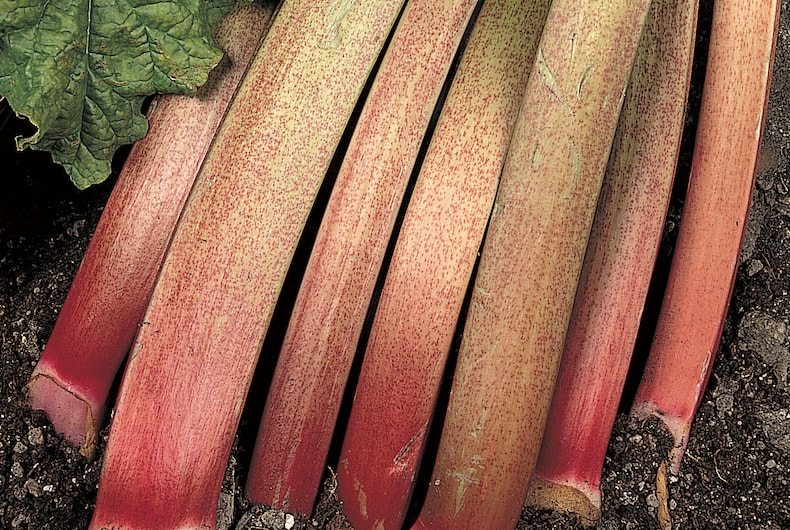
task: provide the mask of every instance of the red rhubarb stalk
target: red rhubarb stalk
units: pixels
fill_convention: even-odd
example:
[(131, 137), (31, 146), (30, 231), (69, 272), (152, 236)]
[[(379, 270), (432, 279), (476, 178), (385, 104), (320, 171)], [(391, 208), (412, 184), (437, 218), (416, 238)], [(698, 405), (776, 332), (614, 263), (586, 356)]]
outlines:
[(136, 529), (214, 528), (222, 479), (240, 414), (264, 337), (289, 264), (310, 209), (359, 95), (401, 8), (401, 0), (373, 0), (365, 2), (317, 0), (286, 0), (249, 68), (206, 157), (171, 243), (144, 319), (133, 344), (119, 394), (104, 459), (96, 507), (90, 527)]
[(281, 351), (261, 423), (247, 483), (247, 496), (255, 502), (306, 514), (311, 512), (320, 482), (346, 382), (379, 271), (403, 196), (436, 102), (476, 0), (414, 0), (407, 5), (372, 86), (335, 183), (297, 298)]
[(217, 38), (227, 55), (195, 97), (167, 96), (156, 98), (148, 115), (150, 126), (147, 136), (134, 145), (114, 187), (43, 353), (32, 374), (27, 397), (32, 408), (44, 410), (57, 431), (89, 457), (93, 454), (98, 429), (103, 421), (111, 387), (121, 364), (125, 358), (154, 286), (155, 279), (177, 221), (207, 150), (271, 14), (271, 8), (241, 3), (217, 28)]
[(507, 155), (474, 286), (437, 458), (424, 506), (414, 528), (514, 528), (526, 496), (529, 480), (535, 465), (591, 225), (630, 70), (650, 1), (555, 0), (551, 7)]
[(691, 424), (707, 383), (722, 331), (738, 265), (741, 246), (751, 198), (771, 75), (780, 4), (777, 0), (758, 2), (735, 0), (714, 3), (707, 67), (688, 188), (668, 282), (647, 364), (632, 407), (632, 416), (641, 417), (653, 414), (662, 419), (674, 438), (675, 444), (670, 456), (672, 472), (677, 473), (687, 443)]
[(692, 61), (698, 0), (652, 0), (626, 95), (602, 188), (583, 266), (542, 446), (528, 496), (529, 504), (575, 513), (590, 525), (599, 518), (601, 503), (600, 479), (605, 456), (628, 369), (662, 232), (673, 181), (682, 133)]
[(401, 528), (452, 339), (493, 202), (505, 155), (550, 1), (494, 0), (484, 2), (476, 21), (443, 108), (404, 217), (370, 333), (338, 468), (338, 494), (346, 515), (356, 528)]

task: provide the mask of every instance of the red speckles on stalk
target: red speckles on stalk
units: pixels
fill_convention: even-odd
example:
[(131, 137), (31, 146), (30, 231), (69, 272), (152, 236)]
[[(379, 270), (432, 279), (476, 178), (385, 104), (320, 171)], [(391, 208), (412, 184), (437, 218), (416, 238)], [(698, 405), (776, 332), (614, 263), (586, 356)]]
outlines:
[(373, 527), (400, 528), (407, 507), (442, 374), (465, 293), (487, 221), (510, 136), (549, 3), (499, 0), (485, 3), (478, 16), (439, 119), (405, 215), (372, 326), (338, 469), (338, 493), (358, 528)]
[(316, 239), (284, 341), (261, 424), (247, 486), (251, 500), (304, 513), (311, 511), (322, 473), (342, 395), (381, 264), (397, 214), (433, 109), (475, 2), (471, 0), (413, 1), (405, 8), (357, 124)]
[(147, 136), (134, 145), (110, 197), (42, 356), (32, 375), (28, 397), (32, 408), (45, 410), (57, 430), (89, 457), (93, 455), (96, 433), (103, 421), (108, 394), (140, 322), (177, 221), (207, 150), (266, 25), (270, 12), (260, 7), (242, 5), (219, 25), (217, 38), (232, 60), (222, 62), (209, 78), (209, 83), (198, 91), (198, 97), (168, 96), (156, 99), (148, 116), (151, 125)]
[(401, 6), (400, 0), (380, 0), (354, 4), (340, 19), (337, 42), (328, 48), (319, 46), (317, 38), (336, 5), (326, 0), (285, 1), (244, 79), (201, 170), (164, 263), (120, 389), (91, 528), (113, 525), (128, 528), (174, 528), (206, 526), (213, 529), (220, 486), (241, 409), (264, 335), (292, 255), (308, 213), (352, 109)]
[(693, 51), (697, 2), (693, 0), (653, 0), (632, 74), (602, 188), (580, 279), (546, 431), (535, 474), (530, 487), (528, 502), (534, 505), (574, 512), (588, 522), (593, 522), (600, 514), (600, 477), (606, 451), (638, 329), (662, 230), (673, 179), (684, 119), (684, 111)]
[[(557, 0), (553, 1), (508, 152), (475, 283), (438, 454), (419, 524), (447, 528), (514, 528), (536, 460), (592, 219), (619, 112), (619, 107), (649, 4), (649, 0), (612, 2)], [(584, 76), (583, 91), (577, 89)]]
[(734, 281), (752, 192), (770, 79), (780, 6), (776, 0), (758, 3), (739, 0), (714, 3), (714, 8), (706, 74), (688, 189), (669, 278), (649, 358), (632, 409), (632, 414), (638, 416), (654, 414), (663, 419), (675, 438), (676, 446), (672, 456), (672, 472), (678, 471), (693, 417), (705, 388), (724, 324)]

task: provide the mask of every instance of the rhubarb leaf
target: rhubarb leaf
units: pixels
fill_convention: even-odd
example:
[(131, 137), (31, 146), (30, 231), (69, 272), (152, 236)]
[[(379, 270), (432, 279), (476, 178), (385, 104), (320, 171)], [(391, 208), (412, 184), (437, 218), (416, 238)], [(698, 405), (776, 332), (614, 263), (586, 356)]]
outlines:
[(157, 93), (194, 93), (195, 89), (206, 81), (208, 73), (221, 59), (222, 53), (213, 40), (213, 25), (233, 6), (233, 0), (6, 0), (0, 0), (0, 97), (5, 97), (18, 115), (27, 118), (37, 129), (33, 135), (16, 138), (17, 149), (29, 148), (50, 151), (54, 161), (62, 165), (77, 188), (85, 188), (106, 179), (110, 173), (110, 162), (117, 148), (143, 138), (149, 125), (141, 110), (145, 97)]

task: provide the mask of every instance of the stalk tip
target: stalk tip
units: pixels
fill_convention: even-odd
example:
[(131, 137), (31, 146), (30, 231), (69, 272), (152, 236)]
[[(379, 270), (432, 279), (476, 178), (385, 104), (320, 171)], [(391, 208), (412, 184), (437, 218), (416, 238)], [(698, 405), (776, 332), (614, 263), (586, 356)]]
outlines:
[(526, 500), (527, 505), (542, 509), (550, 509), (576, 515), (585, 527), (594, 527), (601, 515), (601, 497), (599, 488), (588, 485), (584, 488), (580, 485), (558, 483), (533, 475), (529, 488)]
[(643, 401), (645, 402), (635, 403), (631, 410), (630, 415), (637, 419), (644, 420), (652, 415), (659, 419), (665, 426), (671, 435), (673, 444), (668, 455), (669, 470), (672, 475), (677, 475), (687, 446), (691, 423), (693, 419), (693, 415), (689, 418), (684, 418), (683, 416), (662, 411), (649, 401)]
[(28, 402), (31, 409), (44, 411), (57, 433), (61, 434), (68, 442), (79, 448), (79, 452), (88, 460), (93, 460), (96, 448), (96, 424), (91, 409), (91, 405), (84, 399), (59, 384), (51, 377), (45, 374), (40, 373), (34, 375), (28, 385)]

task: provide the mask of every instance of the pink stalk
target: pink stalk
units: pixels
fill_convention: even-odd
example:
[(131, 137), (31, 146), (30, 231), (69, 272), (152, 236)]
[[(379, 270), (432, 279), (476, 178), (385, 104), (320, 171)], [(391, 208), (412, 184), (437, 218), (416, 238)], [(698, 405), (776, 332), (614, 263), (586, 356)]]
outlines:
[(672, 473), (677, 473), (687, 443), (691, 424), (707, 383), (723, 327), (738, 265), (741, 246), (751, 198), (771, 75), (780, 4), (777, 0), (759, 2), (733, 0), (714, 3), (712, 26), (706, 74), (688, 189), (667, 286), (647, 364), (631, 412), (636, 418), (654, 414), (665, 422), (676, 443), (670, 455)]
[(320, 227), (287, 330), (259, 430), (247, 485), (247, 494), (252, 501), (305, 514), (312, 511), (348, 375), (375, 284), (402, 199), (431, 116), (476, 0), (413, 0), (406, 7), (374, 81), (351, 140)]
[(401, 7), (401, 0), (371, 0), (364, 2), (313, 0), (286, 0), (249, 68), (206, 157), (171, 243), (143, 321), (134, 342), (119, 394), (104, 460), (97, 501), (90, 528), (159, 529), (214, 528), (222, 479), (243, 404), (265, 334), (290, 261), (310, 209), (358, 97)]
[(550, 1), (493, 0), (484, 3), (473, 28), (435, 130), (403, 220), (371, 330), (338, 467), (338, 495), (344, 506), (344, 512), (356, 528), (401, 528), (411, 494), (445, 363), (493, 202), (505, 155)]
[(241, 3), (217, 28), (217, 40), (228, 56), (210, 76), (208, 84), (200, 89), (196, 97), (168, 96), (157, 98), (148, 114), (150, 129), (146, 137), (134, 145), (110, 197), (45, 348), (29, 382), (28, 398), (31, 408), (44, 410), (57, 431), (89, 458), (93, 455), (98, 429), (103, 421), (110, 390), (119, 368), (127, 353), (150, 296), (169, 241), (200, 166), (271, 14), (272, 9)]
[(650, 1), (553, 0), (506, 159), (473, 290), (438, 453), (423, 509), (414, 528), (515, 528), (537, 457), (590, 229), (627, 82)]
[(595, 216), (564, 348), (562, 360), (534, 477), (530, 485), (528, 503), (542, 507), (574, 512), (590, 525), (599, 518), (601, 503), (600, 479), (605, 456), (628, 369), (662, 232), (674, 176), (683, 127), (693, 53), (698, 0), (653, 0), (648, 15), (629, 84)]

